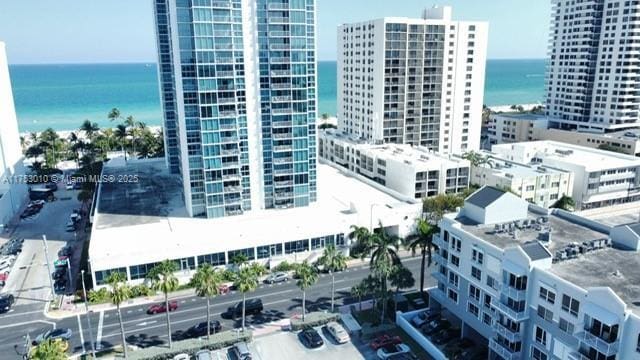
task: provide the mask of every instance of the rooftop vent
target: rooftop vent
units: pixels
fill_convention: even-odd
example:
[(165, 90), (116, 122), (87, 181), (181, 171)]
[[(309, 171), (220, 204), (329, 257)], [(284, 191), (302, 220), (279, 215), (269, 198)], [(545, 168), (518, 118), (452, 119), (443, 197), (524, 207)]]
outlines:
[(573, 154), (573, 150), (565, 150), (557, 149), (554, 151), (558, 154), (565, 156)]

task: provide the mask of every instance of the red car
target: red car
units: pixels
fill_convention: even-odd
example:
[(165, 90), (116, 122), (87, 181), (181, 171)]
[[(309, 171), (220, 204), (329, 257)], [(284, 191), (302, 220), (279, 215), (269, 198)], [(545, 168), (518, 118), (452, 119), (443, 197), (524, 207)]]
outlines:
[(229, 293), (230, 289), (228, 285), (224, 284), (220, 286), (218, 290), (219, 290), (219, 294), (225, 294)]
[(372, 349), (377, 351), (380, 347), (381, 348), (392, 345), (396, 345), (402, 343), (402, 339), (398, 336), (392, 336), (385, 334), (383, 334), (374, 339), (370, 344), (370, 346)]
[[(147, 310), (147, 314), (155, 314), (162, 313), (166, 312), (166, 308), (165, 303), (160, 303), (162, 304), (154, 304), (150, 306)], [(176, 300), (172, 301), (169, 301), (169, 311), (174, 311), (178, 308), (178, 304)]]

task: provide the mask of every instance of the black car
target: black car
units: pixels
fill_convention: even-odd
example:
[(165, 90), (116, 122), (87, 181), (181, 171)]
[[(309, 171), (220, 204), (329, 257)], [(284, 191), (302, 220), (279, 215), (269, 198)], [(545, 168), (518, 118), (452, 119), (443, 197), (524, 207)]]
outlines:
[(57, 293), (62, 293), (66, 291), (66, 283), (67, 283), (66, 279), (62, 278), (57, 280), (54, 283), (54, 291)]
[(306, 346), (310, 348), (316, 348), (321, 347), (324, 343), (324, 341), (316, 330), (312, 328), (308, 328), (300, 332), (299, 337), (301, 342)]
[(453, 339), (459, 339), (460, 337), (460, 329), (456, 328), (450, 328), (445, 330), (441, 330), (431, 337), (431, 342), (435, 343), (437, 345), (442, 345)]
[(18, 255), (22, 250), (23, 245), (19, 242), (15, 242), (2, 249), (2, 255)]
[(62, 268), (58, 268), (55, 272), (52, 273), (52, 279), (57, 280), (64, 280), (67, 274), (67, 272), (66, 270)]
[[(261, 313), (263, 310), (263, 305), (261, 299), (250, 299), (246, 301), (245, 308), (245, 314), (248, 315), (254, 314), (253, 315)], [(240, 302), (235, 305), (228, 308), (227, 311), (221, 314), (223, 318), (233, 318), (237, 317), (242, 316), (243, 303)]]
[(68, 257), (72, 255), (74, 251), (74, 250), (73, 246), (69, 245), (67, 245), (59, 250), (58, 252), (58, 256), (61, 257)]
[(7, 312), (9, 311), (15, 300), (14, 299), (13, 295), (9, 294), (2, 294), (4, 295), (0, 295), (0, 313)]
[[(202, 322), (189, 328), (185, 333), (185, 337), (201, 337), (207, 335), (207, 322)], [(214, 320), (209, 322), (210, 333), (213, 334), (221, 331), (221, 324), (218, 320)]]

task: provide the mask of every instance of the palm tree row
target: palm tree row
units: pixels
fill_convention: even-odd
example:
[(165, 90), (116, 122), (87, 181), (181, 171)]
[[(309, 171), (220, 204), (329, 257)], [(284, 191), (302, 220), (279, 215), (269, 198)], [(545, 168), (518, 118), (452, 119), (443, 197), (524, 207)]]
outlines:
[(58, 163), (63, 160), (73, 160), (80, 166), (83, 156), (89, 156), (95, 159), (105, 160), (109, 151), (122, 151), (126, 155), (142, 158), (164, 156), (164, 146), (162, 132), (154, 132), (143, 122), (136, 121), (132, 116), (121, 118), (119, 109), (113, 108), (107, 116), (110, 121), (123, 120), (113, 128), (100, 129), (98, 123), (85, 120), (76, 131), (71, 132), (66, 138), (62, 137), (53, 129), (49, 128), (40, 133), (32, 132), (29, 136), (20, 138), (21, 143), (25, 157), (33, 160), (31, 168), (37, 173), (45, 173), (56, 168)]

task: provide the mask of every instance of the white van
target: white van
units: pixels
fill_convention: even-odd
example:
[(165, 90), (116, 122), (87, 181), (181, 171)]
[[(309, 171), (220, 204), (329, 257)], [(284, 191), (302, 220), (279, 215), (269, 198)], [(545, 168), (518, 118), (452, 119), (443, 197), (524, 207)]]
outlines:
[(15, 258), (13, 257), (7, 257), (0, 259), (0, 272), (3, 272), (11, 267), (15, 260)]

